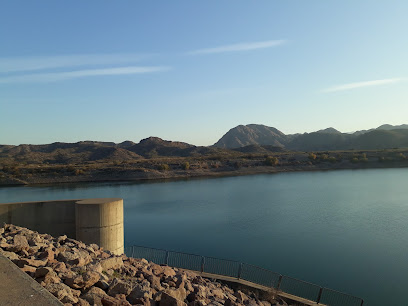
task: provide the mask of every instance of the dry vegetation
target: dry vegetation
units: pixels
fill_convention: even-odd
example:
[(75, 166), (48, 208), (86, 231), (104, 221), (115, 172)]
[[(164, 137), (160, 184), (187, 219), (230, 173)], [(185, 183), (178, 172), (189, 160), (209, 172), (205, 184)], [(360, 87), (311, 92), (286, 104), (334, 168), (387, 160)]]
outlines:
[(378, 168), (387, 167), (408, 167), (408, 149), (391, 149), (389, 150), (361, 151), (288, 152), (245, 153), (229, 150), (221, 150), (216, 154), (183, 157), (177, 156), (148, 158), (139, 156), (132, 159), (127, 156), (123, 158), (119, 157), (94, 160), (85, 159), (83, 162), (75, 158), (75, 162), (62, 163), (54, 161), (43, 162), (36, 160), (23, 159), (18, 156), (13, 158), (0, 155), (0, 184), (6, 185), (11, 184), (23, 184), (106, 181), (122, 181), (177, 178), (208, 176), (241, 175), (246, 174), (291, 171), (302, 171), (334, 169)]

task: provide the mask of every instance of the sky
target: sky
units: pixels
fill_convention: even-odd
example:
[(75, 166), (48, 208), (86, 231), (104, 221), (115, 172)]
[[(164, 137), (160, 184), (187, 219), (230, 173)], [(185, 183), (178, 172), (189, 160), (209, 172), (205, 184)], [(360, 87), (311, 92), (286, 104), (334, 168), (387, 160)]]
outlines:
[(353, 0), (331, 1), (244, 1), (240, 0), (176, 1), (92, 1), (16, 1), (0, 2), (0, 144), (39, 144), (88, 140), (121, 142), (126, 140), (137, 141), (152, 136), (199, 145), (212, 145), (230, 129), (241, 124), (262, 124), (274, 127), (287, 134), (309, 132), (330, 127), (346, 132), (376, 127), (385, 124), (408, 124), (408, 1)]

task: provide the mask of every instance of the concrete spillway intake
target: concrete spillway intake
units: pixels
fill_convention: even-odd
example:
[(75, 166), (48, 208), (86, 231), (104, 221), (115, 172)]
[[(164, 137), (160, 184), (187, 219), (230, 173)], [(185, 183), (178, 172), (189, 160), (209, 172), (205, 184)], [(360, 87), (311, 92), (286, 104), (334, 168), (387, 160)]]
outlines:
[(7, 223), (25, 227), (43, 233), (47, 233), (53, 236), (67, 235), (69, 237), (90, 244), (94, 243), (116, 254), (122, 254), (124, 250), (123, 204), (123, 200), (119, 198), (98, 198), (94, 199), (82, 199), (50, 201), (23, 202), (15, 203), (0, 203), (0, 223)]

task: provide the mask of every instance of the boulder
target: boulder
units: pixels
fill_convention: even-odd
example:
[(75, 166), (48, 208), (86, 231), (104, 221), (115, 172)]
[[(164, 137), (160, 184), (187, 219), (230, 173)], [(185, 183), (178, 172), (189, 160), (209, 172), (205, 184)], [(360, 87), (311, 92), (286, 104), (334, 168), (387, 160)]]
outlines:
[(101, 299), (102, 305), (107, 306), (131, 306), (131, 305), (126, 299), (111, 297), (113, 296), (106, 296)]
[(34, 275), (36, 271), (36, 268), (28, 265), (22, 265), (24, 266), (20, 267), (21, 270), (29, 274), (30, 274)]
[(35, 267), (39, 267), (46, 266), (47, 262), (47, 260), (39, 260), (24, 258), (18, 260), (12, 261), (20, 267), (22, 267), (25, 265), (29, 265)]
[(14, 252), (4, 251), (0, 249), (0, 254), (1, 254), (10, 260), (14, 262), (15, 261), (19, 260), (19, 256), (15, 253)]
[(108, 295), (102, 289), (95, 287), (91, 287), (85, 294), (81, 295), (81, 298), (85, 300), (91, 305), (103, 305), (101, 300)]
[(28, 250), (30, 246), (29, 245), (26, 237), (22, 235), (18, 234), (14, 236), (13, 240), (14, 244), (15, 252), (18, 252), (22, 250)]
[(175, 297), (163, 292), (161, 296), (160, 304), (158, 305), (163, 306), (186, 306), (188, 305), (184, 302), (175, 298)]
[(52, 268), (48, 267), (39, 267), (41, 268), (37, 268), (35, 272), (35, 278), (38, 278), (46, 276), (48, 273), (53, 272), (55, 273)]
[(108, 293), (110, 296), (114, 296), (118, 294), (120, 294), (129, 295), (132, 290), (131, 285), (117, 278), (115, 278), (109, 287)]
[(106, 281), (102, 280), (99, 280), (94, 286), (98, 287), (99, 288), (100, 288), (105, 291), (109, 289), (109, 285)]
[(130, 294), (129, 294), (127, 298), (130, 303), (135, 304), (141, 299), (144, 298), (148, 299), (152, 299), (152, 292), (148, 281), (144, 280), (143, 279), (142, 283), (136, 283)]
[(169, 295), (173, 297), (178, 300), (183, 301), (186, 299), (187, 295), (186, 290), (183, 288), (185, 287), (181, 287), (177, 289), (170, 288), (165, 290), (164, 292)]
[(107, 258), (100, 261), (100, 265), (101, 265), (103, 270), (105, 271), (111, 269), (118, 269), (122, 267), (123, 265), (123, 261), (121, 257), (109, 257), (111, 258)]
[(67, 303), (74, 304), (78, 302), (78, 297), (80, 292), (76, 290), (71, 290), (69, 287), (62, 283), (52, 283), (46, 285), (45, 288), (46, 289), (51, 293), (59, 300), (63, 303)]
[(99, 281), (100, 278), (99, 273), (95, 272), (87, 271), (85, 273), (71, 277), (65, 279), (65, 284), (72, 288), (77, 289), (85, 289), (89, 288)]

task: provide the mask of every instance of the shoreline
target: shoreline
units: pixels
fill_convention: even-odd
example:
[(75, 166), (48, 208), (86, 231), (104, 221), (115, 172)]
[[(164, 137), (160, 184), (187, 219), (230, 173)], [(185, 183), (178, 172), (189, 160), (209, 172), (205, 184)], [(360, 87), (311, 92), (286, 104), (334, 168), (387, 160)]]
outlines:
[(360, 164), (338, 165), (331, 165), (279, 166), (272, 167), (264, 166), (237, 169), (233, 170), (225, 170), (218, 171), (214, 170), (202, 171), (193, 170), (189, 171), (170, 171), (155, 173), (148, 173), (145, 175), (127, 175), (123, 177), (117, 177), (101, 176), (97, 177), (81, 176), (74, 176), (58, 178), (54, 177), (38, 178), (34, 178), (31, 182), (13, 179), (9, 182), (0, 182), (0, 187), (18, 187), (25, 186), (29, 187), (33, 186), (37, 187), (51, 185), (63, 185), (83, 183), (87, 184), (110, 183), (152, 183), (173, 181), (197, 179), (205, 179), (242, 176), (298, 172), (312, 172), (327, 171), (350, 170), (383, 169), (408, 168), (408, 163), (397, 163), (393, 164), (375, 163), (370, 163), (363, 166)]

